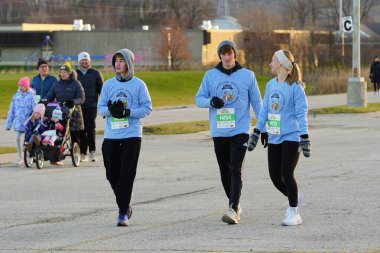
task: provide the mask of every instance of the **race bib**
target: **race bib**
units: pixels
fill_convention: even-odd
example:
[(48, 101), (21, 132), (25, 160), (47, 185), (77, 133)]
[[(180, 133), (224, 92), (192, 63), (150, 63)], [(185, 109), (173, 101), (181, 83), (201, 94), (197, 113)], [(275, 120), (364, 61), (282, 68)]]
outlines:
[(235, 126), (235, 112), (234, 108), (224, 108), (220, 109), (217, 109), (216, 118), (217, 128), (234, 128)]
[(110, 117), (111, 123), (111, 129), (117, 129), (128, 128), (129, 126), (129, 119), (128, 117), (119, 119), (118, 118)]
[(280, 130), (281, 116), (280, 114), (268, 114), (268, 132), (271, 134), (278, 135), (280, 134)]

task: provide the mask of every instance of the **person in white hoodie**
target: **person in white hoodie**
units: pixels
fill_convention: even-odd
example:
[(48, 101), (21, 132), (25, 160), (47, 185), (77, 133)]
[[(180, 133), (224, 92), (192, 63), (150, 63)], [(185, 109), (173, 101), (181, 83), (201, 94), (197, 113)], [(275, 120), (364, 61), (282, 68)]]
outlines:
[(105, 169), (107, 178), (116, 197), (116, 201), (119, 209), (119, 214), (117, 218), (117, 226), (128, 226), (132, 213), (131, 200), (132, 192), (140, 151), (142, 135), (142, 118), (146, 117), (152, 112), (152, 102), (146, 84), (140, 79), (134, 76), (134, 53), (128, 49), (122, 49), (113, 55), (112, 60), (112, 64), (116, 73), (116, 76), (105, 81), (98, 102), (98, 113), (106, 118), (102, 151)]

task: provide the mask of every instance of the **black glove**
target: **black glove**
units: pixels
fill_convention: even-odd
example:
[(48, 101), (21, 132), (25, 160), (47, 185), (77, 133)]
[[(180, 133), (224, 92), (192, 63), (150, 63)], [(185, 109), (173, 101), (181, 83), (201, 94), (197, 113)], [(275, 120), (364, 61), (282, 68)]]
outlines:
[(300, 144), (300, 148), (302, 151), (304, 156), (306, 157), (310, 157), (311, 153), (311, 148), (310, 139), (308, 135), (306, 133), (305, 135), (301, 135)]
[(224, 105), (224, 100), (219, 98), (220, 97), (213, 97), (210, 101), (210, 105), (215, 108), (218, 109), (222, 108)]
[(119, 118), (125, 118), (130, 116), (130, 109), (124, 108), (113, 108), (111, 111), (111, 115), (115, 118), (121, 119)]
[(265, 149), (268, 145), (268, 133), (266, 132), (262, 133), (261, 134), (261, 142)]
[(107, 105), (109, 110), (111, 114), (114, 118), (122, 118), (129, 117), (130, 115), (130, 109), (124, 108), (123, 102), (119, 100), (112, 103), (111, 101), (108, 101)]
[(107, 104), (108, 109), (110, 112), (113, 105), (112, 101), (110, 99)]
[(74, 106), (75, 105), (73, 100), (69, 100), (65, 101), (64, 105), (65, 103), (65, 107), (70, 108), (68, 109), (72, 109)]
[(260, 132), (259, 130), (255, 128), (248, 141), (247, 146), (247, 150), (251, 152), (252, 151), (254, 150), (256, 146), (259, 139)]

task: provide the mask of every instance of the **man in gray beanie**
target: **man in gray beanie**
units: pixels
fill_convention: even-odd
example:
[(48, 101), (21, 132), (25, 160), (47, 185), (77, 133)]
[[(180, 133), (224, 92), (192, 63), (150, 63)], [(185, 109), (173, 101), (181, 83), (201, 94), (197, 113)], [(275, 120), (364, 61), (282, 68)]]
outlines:
[[(221, 60), (216, 67), (206, 72), (195, 98), (195, 102), (198, 107), (209, 109), (210, 129), (210, 133), (214, 143), (214, 149), (218, 163), (223, 187), (226, 195), (229, 201), (227, 210), (222, 217), (222, 221), (229, 224), (237, 224), (240, 220), (240, 215), (242, 210), (240, 204), (240, 198), (242, 187), (242, 168), (249, 136), (251, 118), (250, 113), (250, 107), (252, 106), (257, 119), (262, 107), (261, 96), (255, 76), (253, 72), (244, 68), (236, 61), (237, 47), (233, 41), (225, 40), (218, 45), (217, 54)], [(262, 137), (266, 134), (262, 132)], [(266, 143), (264, 138), (262, 143)]]
[(146, 117), (152, 112), (152, 106), (151, 99), (146, 84), (140, 79), (134, 76), (134, 67), (133, 69), (134, 56), (133, 52), (127, 49), (122, 49), (115, 53), (112, 59), (112, 63), (116, 76), (105, 81), (98, 103), (98, 110), (100, 115), (106, 117), (106, 123), (104, 133), (104, 140), (102, 146), (103, 159), (106, 170), (106, 176), (116, 197), (116, 201), (119, 209), (119, 214), (117, 218), (117, 226), (127, 226), (132, 214), (131, 199), (133, 186), (136, 173), (142, 138), (142, 118)]
[(85, 101), (82, 107), (83, 116), (84, 124), (84, 130), (81, 130), (79, 134), (80, 135), (80, 139), (81, 161), (84, 162), (88, 161), (87, 154), (87, 149), (89, 152), (89, 156), (90, 160), (94, 162), (97, 160), (95, 156), (96, 146), (96, 128), (97, 106), (98, 98), (102, 88), (103, 83), (103, 79), (102, 74), (91, 66), (91, 59), (89, 53), (85, 52), (81, 52), (78, 56), (78, 67), (77, 71), (78, 79), (82, 85), (85, 93)]
[(236, 59), (237, 52), (237, 48), (235, 43), (233, 41), (227, 40), (225, 40), (221, 42), (218, 46), (217, 52), (220, 60), (221, 58), (221, 52), (222, 48), (227, 47), (233, 48), (232, 49), (234, 53), (234, 59)]

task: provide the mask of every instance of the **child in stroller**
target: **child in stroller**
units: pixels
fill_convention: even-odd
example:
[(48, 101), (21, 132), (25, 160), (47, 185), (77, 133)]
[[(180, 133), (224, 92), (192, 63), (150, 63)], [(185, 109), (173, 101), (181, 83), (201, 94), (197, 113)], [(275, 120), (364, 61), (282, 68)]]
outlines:
[(45, 131), (46, 127), (46, 124), (44, 123), (45, 105), (43, 104), (37, 104), (34, 109), (33, 112), (26, 122), (25, 133), (25, 141), (26, 147), (29, 152), (31, 152), (34, 145), (35, 145), (39, 146), (41, 141), (41, 134)]
[(59, 105), (53, 110), (51, 118), (48, 123), (46, 128), (50, 130), (48, 130), (42, 133), (43, 140), (42, 143), (45, 146), (54, 146), (56, 140), (62, 140), (62, 139), (65, 134), (66, 129), (65, 127), (67, 122), (66, 121), (63, 117), (62, 111)]
[(63, 165), (62, 159), (63, 161), (66, 156), (71, 156), (74, 167), (79, 167), (80, 157), (80, 149), (78, 143), (72, 141), (69, 126), (71, 115), (74, 109), (66, 107), (65, 103), (53, 102), (49, 102), (46, 106), (44, 125), (44, 130), (41, 135), (43, 139), (41, 140), (42, 145), (34, 145), (32, 151), (29, 151), (29, 158), (25, 160), (25, 165), (30, 168), (35, 161), (38, 169), (43, 168), (44, 161), (49, 160), (51, 165)]

